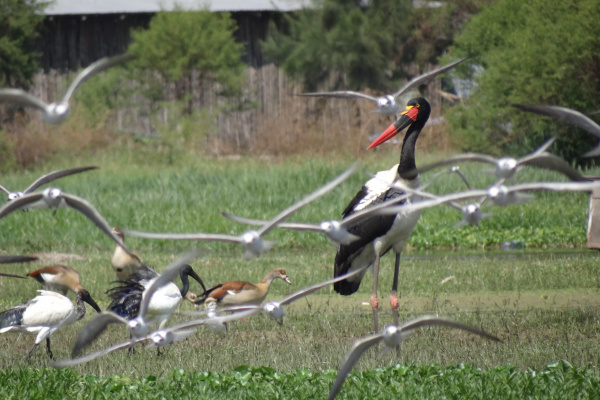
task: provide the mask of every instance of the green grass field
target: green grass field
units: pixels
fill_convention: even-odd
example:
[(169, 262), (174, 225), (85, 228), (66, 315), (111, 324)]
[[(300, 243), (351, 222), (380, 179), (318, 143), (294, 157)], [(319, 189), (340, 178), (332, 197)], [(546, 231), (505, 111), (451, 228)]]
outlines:
[[(539, 193), (535, 201), (510, 207), (485, 209), (493, 215), (476, 227), (455, 227), (461, 213), (446, 206), (424, 211), (403, 255), (399, 293), (403, 320), (431, 312), (482, 328), (502, 338), (503, 344), (490, 343), (468, 334), (441, 328), (418, 331), (400, 349), (380, 359), (374, 350), (362, 358), (340, 394), (340, 398), (378, 397), (459, 398), (597, 398), (600, 327), (598, 312), (600, 298), (596, 251), (585, 249), (588, 194)], [(289, 306), (283, 327), (263, 315), (230, 324), (227, 337), (218, 337), (203, 328), (186, 341), (169, 347), (161, 357), (140, 347), (136, 354), (115, 353), (69, 370), (47, 370), (49, 360), (42, 348), (29, 365), (22, 363), (34, 337), (10, 334), (0, 335), (5, 357), (0, 358), (0, 391), (6, 399), (27, 393), (29, 398), (176, 398), (324, 398), (354, 338), (364, 337), (372, 329), (371, 308), (367, 305), (372, 279), (368, 273), (358, 293), (344, 298), (327, 288)], [(349, 159), (223, 159), (183, 156), (170, 164), (150, 152), (117, 150), (70, 161), (57, 159), (32, 171), (3, 175), (0, 183), (10, 189), (24, 188), (38, 176), (50, 170), (96, 164), (102, 169), (56, 182), (65, 191), (86, 198), (115, 226), (149, 231), (242, 233), (247, 228), (221, 217), (220, 210), (256, 218), (268, 218), (340, 173), (354, 161)], [(82, 282), (103, 309), (109, 303), (104, 293), (115, 278), (110, 265), (114, 244), (75, 210), (61, 209), (54, 215), (46, 210), (14, 213), (0, 220), (0, 252), (8, 254), (38, 254), (42, 260), (32, 264), (1, 266), (3, 272), (22, 273), (56, 263), (66, 264), (80, 272)], [(277, 299), (301, 287), (330, 278), (336, 248), (322, 235), (275, 230), (268, 237), (279, 245), (259, 259), (243, 260), (240, 246), (205, 242), (206, 255), (191, 264), (207, 285), (233, 279), (259, 282), (269, 270), (279, 266), (287, 271), (293, 286), (275, 280), (268, 298)], [(337, 217), (372, 172), (388, 168), (397, 162), (397, 152), (385, 149), (365, 158), (361, 171), (333, 191), (294, 215), (290, 220), (318, 222)], [(159, 271), (194, 243), (126, 239), (128, 246)], [(34, 297), (39, 286), (33, 281), (1, 278), (0, 309), (6, 309)], [(68, 358), (74, 337), (91, 316), (52, 335), (56, 359)], [(393, 260), (389, 255), (383, 258), (380, 282), (381, 324), (391, 323), (388, 300)], [(486, 167), (466, 164), (460, 167), (476, 188), (494, 183), (492, 176), (481, 173)], [(437, 194), (465, 189), (458, 176), (448, 175), (427, 188)], [(127, 338), (123, 327), (111, 327), (91, 349), (96, 350)], [(518, 175), (518, 181), (564, 179), (558, 175), (526, 168)], [(502, 251), (499, 246), (506, 241), (524, 243), (524, 250)], [(181, 307), (184, 312), (194, 309), (187, 301)], [(191, 291), (200, 292), (200, 287), (192, 281)], [(419, 164), (435, 157), (422, 156)]]

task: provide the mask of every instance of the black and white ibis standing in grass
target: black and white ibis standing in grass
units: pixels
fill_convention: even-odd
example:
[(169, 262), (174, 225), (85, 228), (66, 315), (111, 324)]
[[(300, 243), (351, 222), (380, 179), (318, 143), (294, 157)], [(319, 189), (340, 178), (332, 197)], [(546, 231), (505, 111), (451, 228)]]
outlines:
[(219, 234), (205, 233), (160, 233), (144, 232), (129, 230), (124, 231), (131, 236), (153, 239), (176, 240), (188, 240), (221, 241), (237, 243), (244, 245), (244, 256), (247, 258), (258, 256), (268, 251), (274, 246), (273, 242), (263, 240), (265, 236), (281, 222), (300, 209), (333, 189), (344, 181), (355, 172), (359, 164), (355, 164), (349, 168), (331, 181), (280, 212), (257, 230), (249, 230), (240, 235)]
[(423, 316), (412, 320), (408, 321), (399, 326), (395, 325), (389, 325), (381, 332), (363, 338), (357, 341), (353, 346), (340, 369), (329, 393), (328, 400), (333, 400), (339, 392), (347, 376), (361, 356), (370, 348), (383, 341), (386, 343), (386, 352), (395, 347), (400, 346), (403, 341), (418, 328), (429, 326), (446, 326), (450, 328), (458, 329), (473, 333), (493, 341), (501, 342), (500, 339), (479, 329), (448, 319), (431, 316)]
[[(366, 266), (373, 266), (373, 286), (370, 299), (373, 315), (375, 333), (378, 329), (378, 305), (377, 292), (380, 262), (380, 257), (392, 248), (396, 255), (394, 275), (390, 300), (395, 324), (398, 318), (398, 306), (397, 293), (400, 255), (406, 242), (419, 219), (420, 211), (402, 212), (395, 215), (381, 214), (360, 220), (346, 228), (350, 233), (361, 238), (347, 245), (340, 245), (335, 258), (334, 275), (336, 277)], [(386, 171), (380, 171), (362, 187), (343, 212), (344, 219), (357, 212), (405, 194), (401, 187), (418, 188), (420, 183), (415, 163), (415, 146), (420, 133), (428, 119), (431, 111), (429, 103), (423, 98), (414, 98), (409, 101), (400, 118), (384, 131), (368, 148), (373, 148), (387, 141), (404, 129), (408, 128), (403, 142), (399, 164)], [(358, 291), (364, 272), (348, 279), (334, 283), (334, 290), (342, 295), (350, 295)], [(412, 196), (401, 201), (405, 203), (419, 200), (418, 196)]]
[(341, 91), (323, 92), (303, 93), (299, 96), (310, 97), (350, 98), (356, 98), (369, 100), (377, 103), (377, 108), (374, 112), (380, 113), (387, 116), (392, 117), (396, 115), (402, 110), (402, 106), (397, 101), (399, 96), (418, 86), (427, 84), (437, 76), (451, 69), (466, 60), (466, 58), (451, 63), (419, 76), (411, 80), (394, 93), (378, 97), (359, 92), (351, 91)]
[[(342, 276), (309, 286), (293, 293), (278, 301), (269, 302), (263, 306), (257, 305), (234, 306), (222, 309), (223, 312), (233, 312), (226, 315), (219, 315), (215, 312), (217, 303), (214, 299), (210, 299), (211, 306), (206, 311), (183, 314), (190, 316), (202, 315), (204, 318), (187, 321), (158, 330), (147, 335), (138, 337), (83, 356), (75, 358), (79, 351), (74, 351), (71, 359), (55, 361), (51, 365), (55, 367), (67, 367), (84, 363), (113, 352), (125, 349), (146, 340), (152, 340), (150, 347), (166, 346), (189, 336), (195, 328), (202, 326), (208, 326), (214, 333), (225, 334), (227, 323), (254, 315), (262, 311), (280, 323), (285, 314), (282, 307), (291, 303), (341, 279), (358, 274), (362, 270), (355, 270), (346, 276)], [(94, 320), (90, 324), (102, 317), (103, 313)], [(83, 336), (83, 330), (77, 341)]]
[(50, 336), (58, 329), (66, 325), (72, 324), (84, 317), (86, 312), (85, 303), (87, 303), (100, 314), (101, 310), (92, 298), (87, 290), (82, 289), (77, 292), (76, 299), (77, 309), (67, 297), (53, 291), (39, 290), (40, 295), (29, 301), (12, 309), (0, 313), (0, 333), (13, 332), (32, 334), (37, 334), (34, 345), (28, 353), (27, 361), (39, 345), (45, 338), (47, 347), (47, 354), (52, 360), (53, 356), (50, 346)]
[(69, 207), (78, 211), (91, 221), (117, 244), (122, 247), (125, 252), (130, 253), (126, 248), (124, 244), (118, 236), (113, 233), (110, 226), (102, 215), (96, 209), (93, 205), (84, 199), (74, 195), (63, 192), (61, 189), (49, 187), (42, 192), (31, 193), (15, 199), (9, 202), (0, 209), (0, 220), (18, 209), (26, 208), (32, 206), (39, 208), (47, 208), (56, 210), (63, 207)]
[[(549, 117), (553, 118), (557, 120), (571, 124), (583, 129), (599, 138), (600, 138), (600, 126), (593, 120), (591, 118), (580, 112), (566, 107), (545, 105), (519, 104), (515, 104), (512, 106), (521, 110)], [(599, 146), (582, 155), (585, 157), (594, 157), (600, 155), (600, 146)]]
[(55, 171), (51, 172), (40, 177), (36, 180), (24, 190), (20, 191), (12, 192), (4, 186), (0, 185), (0, 190), (5, 192), (8, 196), (8, 201), (14, 200), (27, 194), (31, 193), (39, 187), (55, 180), (68, 176), (91, 170), (97, 169), (99, 167), (91, 166)]
[[(73, 353), (76, 354), (91, 343), (111, 324), (117, 323), (126, 325), (132, 337), (138, 338), (147, 334), (150, 325), (156, 323), (162, 328), (170, 316), (177, 308), (189, 289), (189, 280), (190, 276), (202, 285), (204, 292), (206, 288), (200, 278), (187, 262), (201, 255), (201, 250), (189, 252), (173, 262), (160, 274), (148, 267), (138, 271), (125, 280), (117, 282), (117, 286), (107, 292), (112, 301), (108, 307), (107, 312), (101, 314), (89, 323), (80, 333), (74, 346)], [(179, 274), (183, 284), (180, 289), (172, 281)]]
[(0, 102), (9, 102), (36, 108), (40, 110), (44, 113), (42, 117), (43, 121), (50, 124), (57, 125), (63, 123), (67, 118), (70, 108), (69, 102), (75, 91), (82, 83), (94, 75), (113, 66), (126, 62), (134, 58), (132, 55), (125, 54), (119, 56), (103, 58), (93, 63), (80, 72), (72, 82), (68, 88), (66, 93), (60, 101), (49, 104), (38, 98), (20, 89), (12, 89), (8, 88), (0, 89)]

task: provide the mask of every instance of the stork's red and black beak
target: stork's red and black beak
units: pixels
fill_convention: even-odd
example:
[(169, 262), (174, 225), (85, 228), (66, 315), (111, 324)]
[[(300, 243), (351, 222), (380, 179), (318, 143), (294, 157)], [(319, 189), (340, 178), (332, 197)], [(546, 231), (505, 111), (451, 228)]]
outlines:
[(373, 148), (387, 141), (406, 128), (416, 121), (419, 111), (418, 105), (408, 105), (405, 110), (401, 113), (401, 117), (399, 118), (391, 125), (374, 141), (370, 144), (369, 149)]

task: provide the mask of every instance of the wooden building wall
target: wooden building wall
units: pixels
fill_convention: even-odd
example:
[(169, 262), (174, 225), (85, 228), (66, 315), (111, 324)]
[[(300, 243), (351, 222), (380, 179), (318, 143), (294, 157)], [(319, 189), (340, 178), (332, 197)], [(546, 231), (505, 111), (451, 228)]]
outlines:
[[(131, 39), (131, 30), (147, 27), (154, 13), (140, 13), (136, 14), (109, 14), (48, 16), (43, 23), (42, 33), (37, 42), (37, 50), (40, 54), (40, 65), (45, 73), (54, 70), (60, 72), (75, 71), (103, 57), (116, 55), (125, 52)], [(283, 14), (275, 12), (236, 12), (231, 14), (232, 18), (237, 21), (238, 29), (235, 33), (235, 37), (238, 42), (244, 43), (245, 49), (243, 59), (249, 66), (258, 67), (264, 65), (265, 61), (260, 48), (260, 41), (267, 37), (270, 21), (275, 22), (277, 26), (282, 24)]]

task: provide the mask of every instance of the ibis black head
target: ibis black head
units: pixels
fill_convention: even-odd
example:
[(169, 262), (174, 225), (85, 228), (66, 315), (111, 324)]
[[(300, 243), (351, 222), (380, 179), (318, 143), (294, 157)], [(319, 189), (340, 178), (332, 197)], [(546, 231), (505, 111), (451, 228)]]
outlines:
[(189, 281), (188, 276), (190, 276), (198, 282), (202, 287), (205, 292), (206, 288), (203, 282), (196, 272), (194, 271), (190, 265), (186, 264), (180, 269), (180, 277), (184, 286), (181, 289), (181, 294), (183, 298), (186, 295), (189, 289)]
[(93, 309), (99, 313), (101, 313), (101, 309), (93, 299), (88, 291), (84, 289), (80, 289), (77, 294), (77, 300), (81, 300), (89, 304)]

